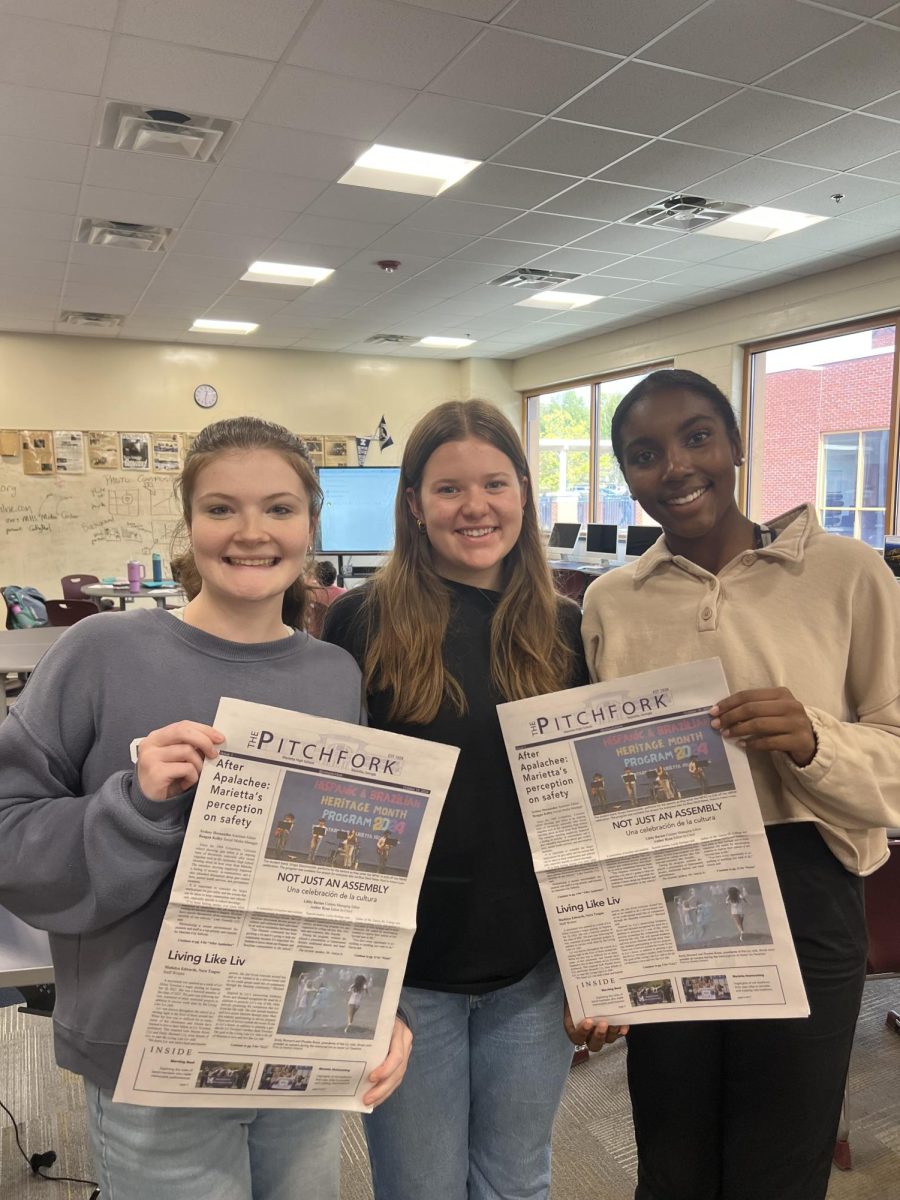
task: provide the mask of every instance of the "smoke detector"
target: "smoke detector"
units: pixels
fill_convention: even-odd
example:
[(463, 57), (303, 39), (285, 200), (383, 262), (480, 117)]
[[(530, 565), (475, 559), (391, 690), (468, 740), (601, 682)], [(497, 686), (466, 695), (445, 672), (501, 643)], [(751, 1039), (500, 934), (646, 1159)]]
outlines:
[(570, 273), (521, 267), (513, 270), (502, 276), (490, 281), (490, 286), (504, 287), (538, 291), (546, 290), (560, 284), (581, 278), (581, 273)]
[(365, 344), (389, 344), (396, 345), (409, 344), (419, 340), (415, 337), (410, 335), (403, 335), (391, 333), (379, 333), (365, 339)]
[(60, 315), (59, 323), (65, 325), (107, 329), (118, 328), (124, 319), (124, 315), (70, 310), (63, 310)]
[(117, 221), (99, 218), (84, 218), (80, 223), (76, 240), (87, 244), (116, 247), (148, 252), (156, 252), (164, 247), (166, 240), (173, 231), (169, 228)]
[(669, 229), (684, 233), (696, 232), (736, 214), (747, 210), (751, 206), (712, 200), (693, 195), (678, 194), (669, 197), (623, 219), (625, 224)]
[(111, 149), (164, 155), (201, 161), (218, 161), (237, 127), (237, 123), (212, 116), (191, 114), (171, 109), (144, 106), (114, 101), (106, 105), (98, 145)]

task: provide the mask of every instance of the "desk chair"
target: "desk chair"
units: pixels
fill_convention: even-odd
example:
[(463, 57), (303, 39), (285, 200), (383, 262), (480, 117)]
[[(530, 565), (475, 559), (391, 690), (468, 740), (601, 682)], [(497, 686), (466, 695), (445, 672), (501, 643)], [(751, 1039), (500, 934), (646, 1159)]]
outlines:
[(93, 601), (85, 598), (79, 599), (53, 600), (45, 601), (49, 624), (56, 627), (73, 625), (84, 618), (97, 614), (99, 610)]
[[(868, 940), (867, 979), (880, 979), (900, 977), (900, 829), (888, 831), (889, 860), (864, 881)], [(848, 1170), (852, 1167), (850, 1143), (849, 1086), (845, 1092), (844, 1105), (834, 1155), (834, 1163), (839, 1169)], [(900, 1002), (887, 1013), (886, 1025), (900, 1034)]]
[(91, 574), (75, 574), (61, 577), (61, 586), (64, 600), (85, 600), (82, 590), (82, 586), (100, 583), (99, 578)]

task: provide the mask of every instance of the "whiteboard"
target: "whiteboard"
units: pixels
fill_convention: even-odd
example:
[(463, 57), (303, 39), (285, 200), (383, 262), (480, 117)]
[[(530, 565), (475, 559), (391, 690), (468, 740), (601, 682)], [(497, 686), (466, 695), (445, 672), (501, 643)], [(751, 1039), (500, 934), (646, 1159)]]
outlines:
[(153, 551), (162, 555), (164, 578), (171, 578), (170, 560), (172, 541), (181, 514), (172, 475), (137, 472), (106, 472), (88, 469), (85, 474), (24, 475), (20, 458), (0, 458), (0, 585), (36, 586), (47, 598), (62, 598), (60, 579), (63, 575), (88, 573), (100, 577), (124, 578), (128, 559), (144, 560), (149, 578)]

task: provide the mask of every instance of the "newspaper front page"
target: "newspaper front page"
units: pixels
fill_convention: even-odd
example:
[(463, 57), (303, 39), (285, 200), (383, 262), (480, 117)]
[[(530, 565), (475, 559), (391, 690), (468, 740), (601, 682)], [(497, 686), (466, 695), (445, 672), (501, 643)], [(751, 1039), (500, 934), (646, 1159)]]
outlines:
[(497, 706), (573, 1021), (596, 1017), (629, 1024), (679, 1020), (806, 1016), (809, 1010), (745, 752), (710, 728), (709, 707), (730, 693), (719, 659), (712, 659)]
[(217, 758), (203, 766), (169, 903), (113, 1099), (160, 1107), (308, 1107), (367, 1111), (360, 1098), (370, 1087), (366, 1077), (386, 1056), (413, 931), (420, 884), (458, 752), (456, 748), (223, 697), (213, 724), (227, 738)]

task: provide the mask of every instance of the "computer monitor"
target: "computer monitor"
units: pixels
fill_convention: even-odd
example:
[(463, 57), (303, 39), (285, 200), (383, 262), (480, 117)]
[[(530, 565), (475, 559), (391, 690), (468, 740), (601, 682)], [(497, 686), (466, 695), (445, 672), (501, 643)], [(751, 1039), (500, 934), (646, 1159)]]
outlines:
[(663, 532), (660, 526), (646, 526), (628, 525), (625, 551), (626, 557), (636, 557), (641, 555), (655, 543)]
[(587, 523), (585, 561), (607, 563), (611, 557), (615, 558), (617, 553), (618, 525), (609, 524)]
[(555, 522), (552, 527), (547, 544), (548, 557), (552, 559), (563, 559), (569, 557), (576, 544), (581, 528), (581, 523), (565, 522)]

